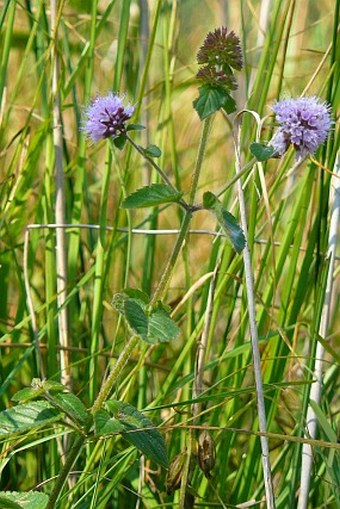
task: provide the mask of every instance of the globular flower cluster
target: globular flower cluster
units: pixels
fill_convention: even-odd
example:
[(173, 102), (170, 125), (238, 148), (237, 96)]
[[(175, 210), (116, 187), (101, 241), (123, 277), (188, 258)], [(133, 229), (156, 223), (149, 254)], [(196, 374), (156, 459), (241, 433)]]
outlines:
[(233, 31), (229, 32), (225, 26), (217, 29), (213, 32), (209, 32), (203, 44), (199, 50), (197, 56), (197, 63), (204, 66), (197, 72), (197, 78), (210, 85), (222, 86), (229, 90), (234, 90), (238, 87), (233, 74), (233, 70), (241, 70), (243, 65), (242, 52), (239, 39)]
[(99, 141), (101, 139), (111, 138), (113, 139), (126, 132), (125, 122), (132, 117), (135, 108), (129, 104), (125, 107), (123, 101), (124, 97), (121, 97), (117, 94), (110, 92), (107, 96), (103, 97), (98, 96), (87, 109), (85, 113), (86, 118), (82, 128), (86, 135), (95, 142)]
[(276, 114), (276, 118), (280, 125), (270, 144), (275, 150), (278, 155), (282, 155), (286, 152), (290, 145), (293, 145), (296, 152), (296, 158), (299, 160), (304, 158), (308, 155), (314, 153), (317, 149), (327, 138), (331, 124), (330, 109), (327, 104), (317, 97), (312, 97), (292, 98), (283, 100), (275, 104), (272, 109)]

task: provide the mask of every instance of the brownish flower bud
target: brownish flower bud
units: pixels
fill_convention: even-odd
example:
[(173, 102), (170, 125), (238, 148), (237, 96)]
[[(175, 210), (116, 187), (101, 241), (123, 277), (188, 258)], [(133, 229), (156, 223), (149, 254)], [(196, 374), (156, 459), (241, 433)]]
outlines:
[(226, 74), (232, 73), (231, 68), (237, 70), (241, 70), (243, 65), (242, 52), (239, 37), (232, 31), (228, 32), (226, 27), (217, 28), (214, 32), (209, 32), (203, 44), (199, 50), (197, 56), (197, 60), (198, 64), (202, 64), (211, 67), (224, 70)]
[(210, 471), (214, 468), (216, 461), (216, 451), (215, 444), (211, 436), (208, 432), (204, 430), (200, 433), (198, 441), (198, 461), (199, 465), (205, 476), (209, 479), (211, 478)]

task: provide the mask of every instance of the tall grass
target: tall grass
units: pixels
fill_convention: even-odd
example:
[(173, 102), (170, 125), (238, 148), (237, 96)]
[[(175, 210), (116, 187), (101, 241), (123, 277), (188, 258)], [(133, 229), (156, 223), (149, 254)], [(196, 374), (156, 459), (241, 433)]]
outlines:
[[(111, 305), (112, 295), (128, 287), (139, 288), (152, 295), (160, 281), (186, 213), (174, 205), (129, 211), (120, 207), (125, 196), (145, 184), (158, 181), (159, 175), (130, 144), (113, 155), (104, 143), (90, 145), (81, 130), (83, 108), (97, 94), (120, 90), (137, 107), (133, 122), (145, 124), (147, 131), (133, 133), (133, 140), (143, 145), (156, 144), (163, 152), (157, 162), (187, 199), (202, 126), (191, 104), (197, 95), (196, 53), (207, 32), (225, 23), (240, 36), (244, 54), (244, 70), (238, 74), (239, 88), (234, 94), (240, 111), (244, 107), (268, 116), (274, 100), (287, 96), (318, 95), (330, 103), (334, 121), (338, 120), (340, 95), (339, 1), (274, 0), (267, 2), (186, 0), (59, 2), (53, 31), (49, 2), (41, 0), (1, 1), (0, 26), (0, 259), (1, 407), (12, 407), (11, 397), (37, 377), (66, 381), (61, 367), (70, 362), (70, 387), (89, 408), (100, 391), (108, 367), (124, 348), (127, 328)], [(74, 508), (190, 507), (188, 493), (195, 493), (195, 507), (234, 507), (244, 502), (263, 508), (265, 494), (249, 326), (248, 304), (242, 258), (223, 237), (218, 236), (214, 217), (204, 210), (193, 214), (190, 234), (186, 239), (169, 285), (161, 289), (182, 332), (177, 340), (156, 345), (138, 345), (114, 388), (115, 399), (131, 403), (158, 424), (166, 439), (170, 459), (187, 449), (198, 432), (192, 426), (209, 430), (216, 447), (216, 465), (209, 480), (197, 466), (186, 471), (189, 484), (169, 496), (165, 490), (165, 473), (120, 437), (86, 441), (55, 507)], [(338, 257), (334, 264), (333, 292), (327, 336), (319, 337), (329, 264), (327, 257), (330, 215), (336, 171), (340, 129), (336, 122), (327, 143), (295, 170), (293, 151), (255, 167), (242, 179), (248, 218), (248, 242), (254, 275), (255, 304), (275, 499), (277, 509), (296, 508), (299, 493), (302, 445), (308, 442), (314, 455), (308, 497), (308, 508), (340, 508), (338, 493), (340, 464), (336, 433), (339, 420), (338, 341), (339, 334)], [(1, 490), (12, 491), (40, 490), (49, 494), (64, 463), (68, 445), (65, 428), (56, 424), (47, 429), (1, 440)], [(234, 175), (235, 163), (232, 134), (232, 118), (217, 114), (213, 120), (196, 198), (199, 203), (205, 190), (219, 191)], [(305, 426), (318, 341), (324, 346), (322, 398), (316, 409), (320, 434), (309, 441)], [(54, 227), (57, 190), (53, 109), (60, 94), (62, 139), (59, 145), (64, 182), (64, 229)], [(240, 150), (243, 165), (251, 161), (250, 144), (256, 137), (256, 126), (250, 115), (243, 117)], [(56, 254), (58, 230), (65, 235), (64, 254), (68, 279), (64, 299), (60, 299), (59, 267)], [(197, 352), (203, 332), (206, 338), (199, 394), (194, 392)], [(223, 193), (223, 205), (238, 217), (239, 213), (236, 185)], [(68, 313), (68, 347), (60, 338), (60, 315)], [(268, 117), (260, 136), (269, 141), (275, 125)], [(58, 62), (57, 86), (52, 90), (54, 66)], [(30, 292), (33, 309), (26, 303)], [(198, 403), (200, 413), (191, 413)]]

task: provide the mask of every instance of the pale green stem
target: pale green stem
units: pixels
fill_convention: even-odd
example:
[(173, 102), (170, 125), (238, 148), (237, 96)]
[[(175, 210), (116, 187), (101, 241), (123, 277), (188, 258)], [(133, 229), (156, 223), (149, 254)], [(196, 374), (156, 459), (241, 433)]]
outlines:
[(189, 208), (187, 208), (181, 225), (180, 232), (168, 262), (163, 272), (163, 274), (151, 302), (151, 306), (157, 303), (157, 301), (162, 300), (164, 293), (169, 282), (180, 251), (189, 229), (192, 215), (192, 209), (194, 202), (198, 184), (199, 177), (201, 170), (204, 158), (208, 137), (212, 121), (212, 117), (210, 117), (204, 121), (196, 162), (190, 188), (189, 199)]
[[(260, 432), (264, 434), (260, 438), (262, 454), (262, 460), (266, 500), (267, 509), (275, 509), (276, 505), (273, 489), (268, 440), (266, 435), (267, 431), (267, 425), (261, 368), (261, 359), (260, 355), (258, 331), (256, 319), (254, 283), (251, 257), (248, 243), (247, 243), (243, 250), (243, 255), (248, 308), (250, 333), (253, 357), (253, 362), (255, 383), (257, 399), (257, 404)], [(235, 119), (236, 132), (234, 137), (235, 155), (235, 169), (237, 175), (241, 170), (241, 161), (240, 144), (241, 128), (240, 119), (244, 111), (240, 111), (237, 115)], [(241, 225), (246, 239), (248, 238), (247, 215), (246, 210), (245, 199), (241, 180), (238, 180), (238, 194), (240, 211)]]

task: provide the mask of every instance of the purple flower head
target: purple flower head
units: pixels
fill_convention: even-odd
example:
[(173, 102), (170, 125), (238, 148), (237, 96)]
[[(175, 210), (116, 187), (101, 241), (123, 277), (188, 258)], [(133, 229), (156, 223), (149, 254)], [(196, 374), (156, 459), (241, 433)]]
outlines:
[(86, 135), (95, 142), (99, 141), (100, 139), (115, 138), (126, 132), (125, 124), (126, 120), (130, 119), (134, 112), (134, 107), (129, 104), (128, 106), (124, 106), (123, 101), (124, 97), (121, 97), (117, 94), (110, 92), (107, 96), (103, 97), (98, 96), (86, 110), (85, 114), (86, 116), (84, 124), (82, 128)]
[(276, 133), (270, 143), (279, 155), (283, 155), (292, 143), (296, 151), (296, 159), (304, 159), (309, 154), (313, 154), (322, 143), (326, 140), (331, 126), (330, 107), (318, 97), (303, 97), (294, 99), (285, 99), (276, 103), (272, 108), (276, 114), (276, 118), (280, 125)]

